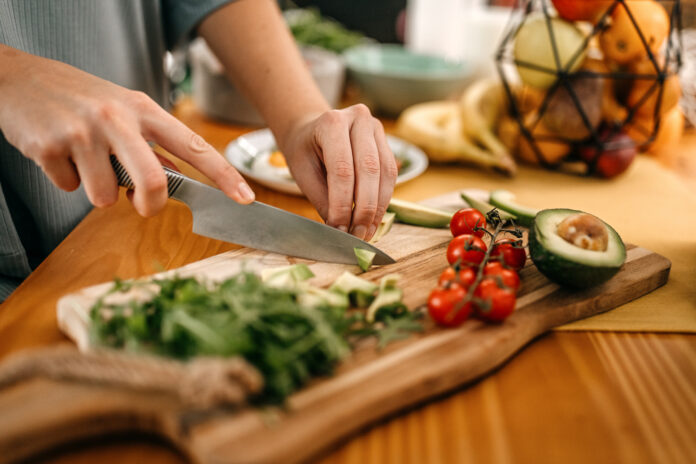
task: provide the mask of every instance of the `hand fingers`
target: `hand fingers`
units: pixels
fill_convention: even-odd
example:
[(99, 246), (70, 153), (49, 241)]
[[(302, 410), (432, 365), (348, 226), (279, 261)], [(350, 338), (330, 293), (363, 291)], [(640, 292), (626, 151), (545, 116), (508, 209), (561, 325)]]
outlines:
[(244, 204), (251, 203), (255, 198), (254, 193), (240, 174), (209, 144), (201, 137), (175, 118), (162, 109), (158, 107), (153, 109), (149, 117), (144, 117), (142, 131), (147, 138), (156, 142), (172, 154), (189, 163), (213, 181), (228, 196), (238, 202)]
[(133, 197), (133, 204), (138, 213), (146, 217), (157, 214), (164, 206), (167, 200), (167, 179), (161, 164), (155, 156), (150, 147), (138, 132), (125, 126), (115, 124), (106, 131), (111, 150), (119, 160), (130, 176), (135, 187)]
[(316, 138), (322, 154), (327, 173), (328, 194), (329, 206), (326, 224), (347, 232), (351, 224), (354, 184), (355, 180), (353, 158), (348, 123), (343, 114), (338, 111), (332, 110), (321, 116), (324, 120), (320, 124)]
[(398, 170), (395, 157), (388, 144), (384, 131), (380, 122), (375, 120), (374, 136), (379, 153), (380, 163), (380, 185), (377, 210), (374, 218), (373, 227), (376, 229), (379, 225), (391, 199), (398, 174)]
[(355, 166), (355, 207), (353, 212), (351, 233), (362, 239), (369, 239), (375, 232), (374, 222), (378, 206), (378, 199), (380, 191), (380, 175), (381, 161), (374, 135), (374, 127), (373, 118), (369, 115), (369, 111), (364, 107), (367, 114), (355, 119), (352, 125), (350, 136)]
[(77, 143), (72, 146), (73, 157), (80, 177), (84, 185), (85, 191), (91, 203), (97, 207), (106, 207), (116, 203), (118, 196), (118, 185), (117, 180), (109, 159), (108, 146), (101, 144), (93, 144)]
[(76, 167), (68, 157), (65, 156), (44, 158), (40, 166), (49, 179), (59, 188), (66, 191), (73, 191), (79, 187), (80, 183), (80, 179)]
[(317, 160), (314, 162), (302, 163), (296, 169), (291, 168), (291, 172), (293, 176), (301, 186), (303, 192), (325, 222), (328, 220), (329, 207), (328, 200), (328, 189), (326, 179), (326, 172), (322, 164), (315, 158), (311, 154), (302, 154), (299, 156), (304, 156), (306, 160)]

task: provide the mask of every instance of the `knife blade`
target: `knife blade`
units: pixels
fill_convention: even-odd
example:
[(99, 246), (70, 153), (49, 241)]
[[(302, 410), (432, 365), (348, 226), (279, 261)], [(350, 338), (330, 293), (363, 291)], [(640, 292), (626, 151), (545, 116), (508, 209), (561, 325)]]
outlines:
[[(193, 220), (193, 232), (199, 235), (234, 243), (248, 247), (290, 256), (321, 261), (349, 264), (356, 264), (355, 247), (375, 252), (374, 264), (390, 264), (396, 261), (373, 245), (343, 231), (309, 219), (257, 201), (247, 205), (240, 204), (229, 198), (220, 190), (204, 184), (163, 166), (168, 182), (168, 196), (186, 204), (192, 212)], [(135, 188), (132, 179), (114, 155), (110, 157), (119, 185), (129, 188)]]

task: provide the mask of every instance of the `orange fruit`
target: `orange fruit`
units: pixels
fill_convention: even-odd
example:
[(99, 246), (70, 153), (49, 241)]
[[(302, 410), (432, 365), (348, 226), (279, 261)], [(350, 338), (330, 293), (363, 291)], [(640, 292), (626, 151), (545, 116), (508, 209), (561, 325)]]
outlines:
[[(550, 164), (554, 164), (560, 162), (570, 151), (570, 145), (561, 141), (550, 139), (558, 136), (544, 125), (543, 121), (539, 121), (531, 132), (535, 142), (545, 161)], [(525, 162), (533, 164), (540, 164), (536, 152), (525, 136), (522, 133), (519, 137), (519, 144), (518, 157)], [(537, 118), (537, 114), (531, 113), (525, 119), (525, 126), (530, 127)]]
[(641, 38), (628, 13), (628, 8), (653, 54), (656, 54), (669, 34), (670, 24), (670, 19), (665, 8), (653, 0), (626, 0), (625, 4), (618, 4), (612, 13), (609, 27), (600, 33), (600, 44), (605, 57), (619, 64), (627, 64), (635, 60), (639, 60), (647, 56), (647, 50)]
[[(631, 73), (642, 75), (655, 75), (656, 79), (635, 79), (631, 87), (627, 100), (628, 108), (633, 108), (640, 104), (636, 109), (636, 113), (645, 117), (654, 115), (655, 109), (660, 91), (659, 84), (657, 84), (657, 69), (651, 60), (646, 59), (631, 64), (630, 69)], [(676, 106), (681, 96), (681, 89), (679, 79), (675, 73), (664, 80), (659, 112), (660, 115), (664, 114)], [(662, 68), (664, 60), (658, 60), (657, 64)], [(644, 95), (646, 99), (641, 103)], [(645, 95), (650, 91), (648, 96)]]
[[(644, 148), (645, 151), (664, 162), (669, 162), (675, 153), (670, 148), (679, 142), (684, 129), (685, 121), (683, 113), (679, 106), (675, 106), (660, 118), (660, 124), (654, 139), (651, 143)], [(654, 122), (651, 115), (643, 116), (638, 114), (630, 123), (625, 126), (625, 131), (638, 145), (642, 145), (648, 140), (654, 129)]]

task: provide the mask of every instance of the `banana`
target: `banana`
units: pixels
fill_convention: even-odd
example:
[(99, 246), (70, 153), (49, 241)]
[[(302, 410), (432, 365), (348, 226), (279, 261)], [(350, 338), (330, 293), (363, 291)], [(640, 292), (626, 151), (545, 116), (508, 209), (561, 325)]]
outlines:
[(509, 175), (515, 174), (516, 166), (512, 158), (506, 159), (496, 156), (478, 146), (464, 134), (458, 103), (451, 101), (435, 101), (415, 105), (403, 111), (396, 124), (396, 130), (399, 136), (425, 150), (432, 161), (439, 162), (465, 162), (497, 170)]
[(503, 87), (497, 79), (487, 78), (478, 80), (467, 86), (459, 102), (459, 108), (464, 134), (487, 149), (493, 157), (497, 159), (502, 165), (514, 165), (514, 161), (508, 149), (494, 133), (494, 128), (504, 113), (507, 102)]

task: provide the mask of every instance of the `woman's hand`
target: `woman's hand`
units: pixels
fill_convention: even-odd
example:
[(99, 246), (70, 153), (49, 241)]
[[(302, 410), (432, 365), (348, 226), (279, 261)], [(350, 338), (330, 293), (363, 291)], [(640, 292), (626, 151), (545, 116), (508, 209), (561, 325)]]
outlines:
[(341, 110), (332, 110), (306, 118), (296, 125), (279, 145), (285, 155), (294, 178), (302, 190), (328, 224), (353, 234), (362, 239), (368, 239), (372, 237), (386, 210), (393, 192), (397, 171), (395, 159), (387, 143), (381, 123), (371, 115), (367, 107), (361, 104)]
[(59, 188), (72, 192), (83, 182), (88, 199), (96, 206), (103, 207), (116, 203), (118, 192), (117, 181), (108, 157), (113, 153), (129, 173), (135, 185), (133, 200), (134, 207), (143, 216), (155, 215), (165, 204), (167, 199), (167, 181), (159, 160), (147, 143), (155, 142), (179, 158), (191, 164), (216, 183), (228, 196), (241, 203), (253, 202), (254, 194), (238, 172), (218, 154), (215, 149), (144, 94), (126, 89), (60, 62), (31, 55), (0, 44), (0, 128), (9, 142), (25, 156), (33, 160)]

